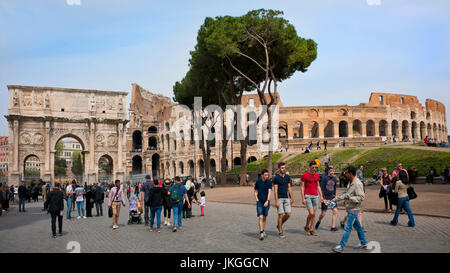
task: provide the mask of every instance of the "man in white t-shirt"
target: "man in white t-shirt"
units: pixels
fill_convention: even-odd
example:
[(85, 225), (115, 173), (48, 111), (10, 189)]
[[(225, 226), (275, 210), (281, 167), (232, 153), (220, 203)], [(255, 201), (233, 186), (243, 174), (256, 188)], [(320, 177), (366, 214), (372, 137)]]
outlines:
[(71, 219), (71, 215), (72, 201), (73, 200), (76, 186), (76, 182), (77, 181), (73, 180), (71, 185), (70, 183), (66, 188), (67, 204), (66, 219), (69, 220)]

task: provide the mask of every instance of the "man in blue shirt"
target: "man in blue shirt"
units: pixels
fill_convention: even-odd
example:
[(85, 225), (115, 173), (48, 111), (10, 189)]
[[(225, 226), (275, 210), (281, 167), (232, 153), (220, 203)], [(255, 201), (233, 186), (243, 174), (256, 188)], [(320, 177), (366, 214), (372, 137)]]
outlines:
[(181, 183), (181, 180), (179, 176), (175, 176), (175, 184), (169, 189), (168, 193), (169, 197), (174, 190), (176, 186), (178, 189), (179, 197), (177, 198), (179, 202), (175, 204), (172, 204), (173, 212), (173, 232), (177, 232), (177, 228), (181, 229), (182, 225), (183, 200), (186, 200), (189, 209), (191, 207), (185, 186)]
[[(322, 211), (319, 217), (319, 219), (315, 226), (316, 231), (318, 229), (322, 219), (325, 217), (328, 207), (325, 203), (329, 200), (333, 200), (336, 196), (337, 179), (334, 175), (335, 172), (332, 166), (328, 166), (328, 175), (322, 177), (321, 182), (321, 187), (323, 195), (324, 203), (321, 204), (321, 209)], [(331, 231), (337, 231), (336, 225), (336, 221), (338, 216), (338, 210), (336, 204), (332, 209), (333, 213)]]
[(279, 233), (280, 238), (285, 238), (283, 233), (282, 226), (289, 218), (291, 214), (291, 206), (293, 203), (292, 185), (290, 176), (286, 172), (286, 164), (283, 162), (279, 162), (278, 165), (279, 172), (277, 173), (273, 179), (274, 193), (276, 205), (278, 212), (278, 219), (277, 226)]
[(254, 188), (254, 195), (256, 200), (257, 206), (257, 217), (259, 217), (260, 240), (264, 240), (267, 236), (264, 231), (266, 220), (270, 206), (270, 200), (272, 188), (272, 183), (269, 178), (269, 172), (265, 169), (261, 173), (261, 178), (256, 181)]

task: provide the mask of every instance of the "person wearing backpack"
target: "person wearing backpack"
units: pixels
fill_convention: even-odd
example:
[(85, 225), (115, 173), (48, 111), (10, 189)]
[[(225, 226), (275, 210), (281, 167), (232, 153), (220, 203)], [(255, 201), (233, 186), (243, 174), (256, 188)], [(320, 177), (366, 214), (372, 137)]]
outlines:
[(188, 204), (188, 208), (192, 207), (191, 206), (191, 205), (188, 198), (186, 189), (182, 183), (180, 177), (176, 175), (175, 179), (175, 183), (170, 189), (168, 193), (170, 201), (172, 205), (173, 211), (173, 232), (177, 232), (177, 228), (181, 229), (182, 225), (182, 223), (183, 200), (185, 200)]
[[(166, 198), (164, 204), (163, 202), (164, 208), (164, 225), (166, 226), (170, 226), (171, 224), (170, 222), (172, 205), (169, 198)], [(170, 190), (173, 185), (172, 181), (169, 179), (167, 177), (163, 184), (163, 189), (166, 196), (168, 195), (168, 191)]]
[(150, 190), (149, 197), (148, 201), (150, 206), (150, 231), (154, 232), (153, 227), (155, 216), (156, 213), (157, 223), (157, 233), (160, 233), (161, 216), (161, 212), (163, 204), (165, 203), (165, 199), (167, 198), (167, 195), (161, 185), (155, 179), (154, 183), (154, 187)]

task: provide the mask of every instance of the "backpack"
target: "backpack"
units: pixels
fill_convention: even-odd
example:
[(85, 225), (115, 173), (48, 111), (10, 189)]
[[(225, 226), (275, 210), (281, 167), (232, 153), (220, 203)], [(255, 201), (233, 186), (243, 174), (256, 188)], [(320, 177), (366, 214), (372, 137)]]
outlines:
[(172, 204), (176, 204), (180, 202), (180, 197), (179, 199), (180, 192), (180, 188), (181, 184), (178, 184), (174, 186), (172, 191), (170, 195), (170, 201)]

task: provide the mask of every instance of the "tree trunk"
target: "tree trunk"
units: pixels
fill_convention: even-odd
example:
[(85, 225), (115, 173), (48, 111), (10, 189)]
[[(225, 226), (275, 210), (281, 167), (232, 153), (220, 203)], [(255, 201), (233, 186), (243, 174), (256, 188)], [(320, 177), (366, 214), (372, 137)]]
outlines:
[(221, 151), (221, 172), (220, 183), (221, 185), (225, 185), (226, 183), (226, 168), (227, 150), (227, 146), (228, 140), (226, 139), (225, 124), (223, 121), (223, 132), (222, 136), (223, 135)]
[[(272, 161), (273, 157), (273, 150), (271, 149), (269, 149), (268, 156), (268, 164), (267, 169), (271, 177), (273, 174), (273, 170), (272, 165), (273, 165)], [(271, 134), (272, 130), (271, 123), (272, 121), (271, 112), (269, 108), (270, 107), (267, 107), (268, 123), (268, 133), (270, 137), (271, 141), (273, 141), (273, 137)]]

